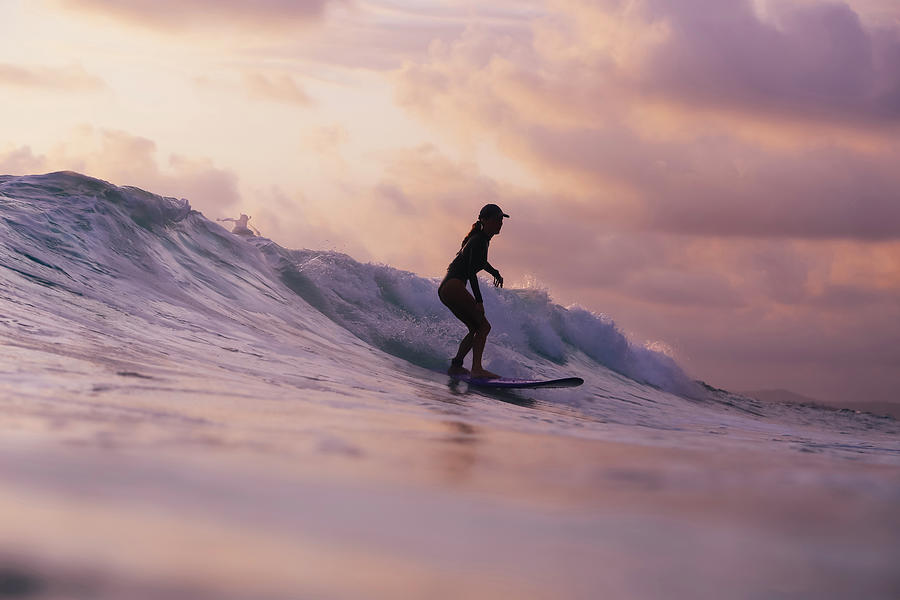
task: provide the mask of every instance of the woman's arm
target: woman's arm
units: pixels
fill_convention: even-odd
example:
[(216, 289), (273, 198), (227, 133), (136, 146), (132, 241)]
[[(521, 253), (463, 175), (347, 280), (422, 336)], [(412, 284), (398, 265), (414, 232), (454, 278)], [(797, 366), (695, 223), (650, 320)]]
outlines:
[[(466, 272), (468, 276), (468, 280), (471, 286), (473, 295), (477, 303), (483, 303), (482, 297), (478, 283), (477, 273), (479, 269), (480, 262), (475, 254), (480, 250), (478, 242), (479, 236), (473, 235), (468, 241), (462, 251), (466, 266)], [(486, 259), (486, 248), (484, 248), (484, 254)]]
[(488, 272), (494, 279), (494, 285), (498, 287), (503, 287), (503, 278), (498, 270), (493, 267), (493, 266), (486, 262), (485, 265), (484, 270)]

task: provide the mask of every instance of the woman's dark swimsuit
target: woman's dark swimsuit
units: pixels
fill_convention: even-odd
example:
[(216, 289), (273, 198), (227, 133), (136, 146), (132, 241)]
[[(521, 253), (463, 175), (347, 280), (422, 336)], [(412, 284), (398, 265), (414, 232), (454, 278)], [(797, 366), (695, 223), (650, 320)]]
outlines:
[(488, 248), (490, 240), (487, 236), (480, 232), (476, 232), (469, 239), (453, 260), (448, 267), (444, 281), (451, 278), (469, 282), (474, 296), (477, 303), (482, 303), (482, 298), (478, 283), (477, 274), (480, 270), (484, 270), (496, 278), (500, 273), (490, 265), (487, 260)]
[(477, 328), (484, 317), (469, 314), (470, 310), (462, 310), (463, 307), (447, 302), (441, 290), (448, 279), (456, 279), (470, 283), (476, 303), (482, 303), (482, 296), (478, 285), (477, 272), (485, 270), (496, 278), (500, 273), (487, 262), (487, 254), (489, 243), (489, 238), (481, 232), (476, 232), (469, 239), (447, 268), (447, 273), (438, 290), (441, 301), (462, 321), (471, 329)]

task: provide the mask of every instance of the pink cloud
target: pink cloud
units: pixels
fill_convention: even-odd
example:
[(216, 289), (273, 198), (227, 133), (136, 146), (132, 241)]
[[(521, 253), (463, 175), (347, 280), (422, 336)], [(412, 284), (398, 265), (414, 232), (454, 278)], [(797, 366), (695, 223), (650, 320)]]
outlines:
[(133, 185), (158, 194), (187, 198), (196, 209), (209, 211), (213, 217), (221, 211), (234, 210), (241, 204), (237, 175), (228, 170), (217, 168), (209, 160), (173, 155), (168, 158), (167, 164), (160, 164), (155, 141), (118, 130), (98, 129), (83, 125), (45, 154), (36, 155), (28, 145), (0, 154), (0, 172), (19, 175), (40, 172), (71, 170), (102, 178), (120, 185)]
[(192, 78), (192, 83), (198, 91), (214, 93), (216, 97), (223, 94), (231, 96), (241, 94), (252, 100), (281, 103), (301, 107), (311, 107), (316, 103), (292, 74), (276, 71), (245, 70), (230, 76), (211, 77), (207, 76), (196, 76)]
[(26, 146), (22, 146), (8, 151), (4, 154), (0, 154), (0, 174), (23, 175), (44, 172), (50, 170), (46, 168), (46, 157), (35, 155), (30, 147)]
[(282, 29), (319, 19), (328, 4), (341, 3), (345, 0), (257, 0), (250, 2), (243, 0), (55, 0), (67, 8), (124, 19), (138, 25), (162, 28), (206, 27), (213, 25), (231, 24), (242, 28), (249, 26)]
[(866, 27), (851, 7), (843, 3), (769, 4), (776, 12), (765, 21), (758, 17), (749, 0), (722, 0), (713, 4), (693, 0), (657, 1), (645, 3), (649, 18), (663, 19), (668, 27), (669, 37), (651, 52), (636, 77), (641, 90), (694, 104), (699, 103), (715, 106), (731, 105), (743, 110), (783, 112), (797, 118), (890, 121), (900, 120), (900, 71), (896, 66), (900, 61), (900, 27)]
[(216, 167), (211, 160), (172, 155), (169, 159), (169, 171), (164, 171), (155, 175), (158, 182), (151, 190), (158, 189), (166, 191), (160, 193), (182, 196), (192, 200), (194, 208), (209, 211), (211, 219), (220, 213), (239, 209), (242, 201), (238, 188), (238, 176), (233, 171)]
[(81, 65), (72, 65), (65, 67), (26, 67), (0, 63), (0, 85), (67, 91), (96, 91), (104, 89), (106, 85), (101, 78), (89, 74)]
[(742, 236), (881, 239), (900, 237), (900, 175), (894, 165), (900, 164), (900, 144), (893, 144), (877, 154), (829, 144), (797, 149), (769, 148), (759, 144), (721, 136), (686, 141), (668, 142), (646, 139), (625, 128), (587, 128), (563, 131), (536, 127), (522, 132), (520, 156), (531, 162), (579, 176), (600, 186), (610, 183), (632, 191), (644, 227), (702, 235), (738, 235)]
[(245, 72), (243, 76), (243, 83), (251, 97), (255, 98), (304, 106), (312, 105), (313, 101), (300, 85), (288, 74), (274, 74), (270, 75), (260, 72)]
[(711, 307), (738, 308), (744, 306), (746, 301), (725, 276), (714, 272), (683, 272), (670, 267), (656, 270), (647, 270), (640, 273), (632, 274), (623, 291), (637, 298), (643, 298), (655, 303), (671, 306), (689, 306), (695, 308)]
[(278, 40), (266, 40), (265, 53), (269, 56), (290, 60), (300, 56), (305, 60), (342, 67), (382, 71), (399, 68), (407, 61), (415, 61), (427, 54), (431, 45), (456, 39), (469, 28), (489, 26), (493, 35), (502, 36), (528, 35), (530, 23), (545, 10), (545, 0), (494, 0), (487, 2), (472, 0), (455, 0), (451, 2), (399, 2), (391, 0), (375, 0), (352, 3), (352, 10), (329, 12), (327, 26), (308, 30), (303, 36)]
[[(339, 227), (350, 237), (371, 248), (378, 248), (382, 259), (402, 268), (432, 274), (440, 273), (446, 268), (482, 205), (500, 197), (502, 193), (496, 182), (480, 174), (474, 164), (456, 164), (430, 145), (395, 151), (384, 158), (385, 166), (382, 179), (372, 187), (364, 186), (353, 187), (345, 190), (346, 205), (335, 200), (334, 215), (340, 215)], [(428, 235), (429, 244), (420, 243), (422, 234)]]
[[(893, 97), (900, 88), (900, 75), (890, 59), (900, 48), (894, 41), (900, 31), (867, 30), (846, 6), (785, 8), (782, 28), (763, 22), (745, 1), (729, 0), (714, 4), (683, 1), (630, 3), (627, 18), (620, 3), (571, 3), (572, 11), (538, 23), (534, 37), (497, 38), (487, 32), (469, 31), (451, 45), (435, 45), (425, 63), (407, 65), (396, 73), (398, 100), (436, 126), (477, 140), (494, 139), (502, 150), (555, 187), (565, 188), (581, 203), (590, 202), (594, 218), (612, 219), (620, 226), (693, 234), (771, 237), (885, 239), (900, 237), (900, 172), (900, 145), (893, 134), (900, 132), (900, 113), (894, 115)], [(776, 47), (787, 56), (770, 69), (758, 58)], [(816, 121), (803, 130), (784, 123), (793, 110), (799, 121)], [(622, 43), (615, 39), (616, 23), (626, 30)], [(752, 129), (759, 122), (770, 132), (765, 137)], [(845, 119), (844, 129), (834, 129), (833, 118)], [(593, 34), (610, 30), (612, 40)], [(703, 102), (685, 94), (704, 94)], [(772, 112), (774, 104), (788, 111)]]

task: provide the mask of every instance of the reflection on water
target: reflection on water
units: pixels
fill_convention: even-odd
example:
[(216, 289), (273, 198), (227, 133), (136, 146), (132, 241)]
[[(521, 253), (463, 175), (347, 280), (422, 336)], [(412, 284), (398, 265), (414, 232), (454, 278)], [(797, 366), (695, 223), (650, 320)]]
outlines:
[(443, 423), (449, 431), (444, 438), (445, 443), (439, 459), (439, 467), (446, 477), (445, 482), (451, 486), (466, 482), (470, 477), (478, 459), (478, 441), (477, 428), (467, 423), (459, 421), (447, 421)]
[(536, 405), (535, 401), (522, 396), (520, 392), (503, 389), (477, 388), (469, 385), (465, 382), (454, 378), (449, 378), (448, 384), (448, 388), (453, 395), (460, 396), (464, 396), (470, 394), (476, 394), (523, 407), (531, 408)]

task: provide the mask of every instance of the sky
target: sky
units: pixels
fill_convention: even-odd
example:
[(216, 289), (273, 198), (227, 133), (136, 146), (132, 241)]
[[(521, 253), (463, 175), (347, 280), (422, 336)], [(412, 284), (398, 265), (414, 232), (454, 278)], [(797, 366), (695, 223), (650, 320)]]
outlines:
[(558, 303), (581, 306), (612, 318), (633, 340), (670, 353), (692, 376), (733, 391), (783, 388), (829, 402), (900, 402), (900, 3), (895, 0), (432, 0), (0, 0), (0, 173), (13, 175), (68, 170), (181, 198), (212, 219), (247, 213), (262, 233), (285, 247), (331, 249), (432, 277), (441, 277), (482, 204), (496, 202), (512, 217), (491, 247), (491, 260), (510, 286), (543, 287)]

